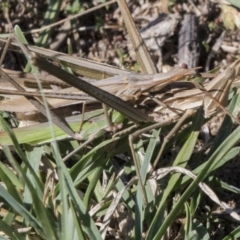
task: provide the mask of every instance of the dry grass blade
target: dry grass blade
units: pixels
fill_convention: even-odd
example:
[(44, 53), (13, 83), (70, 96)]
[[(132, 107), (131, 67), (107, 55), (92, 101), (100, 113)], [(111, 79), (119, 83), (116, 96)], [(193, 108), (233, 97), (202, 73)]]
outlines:
[[(178, 94), (178, 88), (171, 87), (170, 94), (173, 94), (173, 97), (167, 98), (163, 97), (168, 93), (160, 94), (158, 92), (167, 85), (174, 81), (178, 81), (188, 75), (194, 74), (193, 70), (177, 68), (168, 73), (144, 75), (138, 74), (129, 74), (127, 75), (114, 77), (97, 82), (93, 82), (94, 85), (102, 88), (106, 91), (130, 101), (134, 101), (136, 105), (145, 105), (151, 102), (158, 103), (155, 109), (148, 111), (149, 116), (157, 121), (158, 121), (161, 116), (168, 116), (169, 118), (176, 119), (187, 109), (196, 109), (202, 105), (203, 98), (204, 95), (202, 91), (197, 89), (182, 90), (180, 89)], [(204, 88), (211, 92), (221, 92), (221, 90), (217, 91), (218, 87), (227, 82), (233, 83), (232, 82), (238, 74), (238, 66), (236, 61), (233, 65), (236, 66), (236, 70), (231, 77), (231, 81), (226, 81), (226, 76), (225, 72), (218, 76), (209, 83), (205, 84)], [(217, 109), (216, 104), (218, 95), (216, 101), (212, 101), (214, 109)], [(151, 92), (151, 95), (146, 94), (147, 90)], [(227, 96), (228, 91), (224, 91), (224, 95)], [(178, 83), (179, 86), (184, 85), (184, 83)], [(164, 103), (159, 105), (159, 101)], [(84, 95), (83, 100), (87, 99)], [(150, 96), (154, 93), (154, 97)], [(1, 104), (2, 108), (5, 104)], [(232, 68), (232, 64), (231, 66), (228, 69)], [(226, 70), (227, 73), (230, 70)]]
[[(84, 98), (85, 97), (78, 94), (70, 93), (44, 93), (45, 97), (48, 98), (64, 99), (77, 100), (82, 100), (82, 102)], [(42, 93), (40, 92), (34, 91), (36, 92), (27, 92), (7, 90), (6, 89), (2, 90), (0, 88), (0, 94), (9, 95), (14, 95), (27, 96), (42, 97)], [(88, 98), (92, 99), (91, 97)], [(86, 98), (87, 100), (87, 97)]]
[[(59, 117), (49, 110), (50, 113), (52, 118), (53, 122), (62, 129), (70, 136), (74, 138), (75, 138), (75, 134), (74, 133), (65, 121), (60, 119)], [(48, 115), (44, 105), (39, 101), (33, 97), (31, 96), (25, 96), (27, 99), (29, 101), (45, 116), (47, 117)], [(0, 72), (4, 77), (5, 78), (15, 86), (15, 88), (22, 92), (24, 92), (26, 91), (11, 78), (1, 69), (0, 68)]]
[(137, 58), (140, 63), (142, 69), (144, 73), (153, 74), (153, 73), (157, 73), (157, 69), (153, 61), (139, 32), (137, 29), (133, 20), (130, 12), (125, 0), (118, 0), (118, 4), (121, 10), (128, 33), (130, 37), (131, 41), (132, 44), (137, 56)]
[[(34, 46), (28, 46), (29, 50), (32, 52), (36, 53), (57, 63), (61, 63), (66, 66), (70, 67), (73, 71), (80, 75), (90, 78), (95, 79), (102, 79), (113, 76), (118, 75), (124, 75), (129, 73), (130, 72), (119, 68), (89, 60), (78, 57), (79, 58), (75, 57), (55, 51)], [(20, 48), (18, 43), (13, 42), (9, 48), (10, 51), (13, 51), (22, 52)], [(5, 39), (0, 38), (0, 47), (4, 47), (6, 43)]]
[[(228, 99), (228, 94), (230, 90), (232, 83), (235, 79), (240, 73), (240, 59), (238, 59), (227, 68), (224, 72), (219, 75), (213, 80), (210, 83), (206, 88), (207, 91), (225, 107)], [(206, 96), (204, 100), (204, 104), (205, 116), (207, 117), (213, 112), (214, 112), (215, 107), (213, 106), (215, 105), (214, 101), (207, 96)]]
[[(229, 213), (235, 220), (239, 222), (240, 221), (240, 217), (238, 215), (236, 210), (230, 208), (227, 203), (220, 201), (220, 200), (214, 191), (206, 184), (200, 181), (199, 186), (204, 193), (214, 202)], [(162, 178), (168, 174), (174, 172), (176, 172), (184, 174), (195, 180), (197, 176), (195, 175), (190, 171), (184, 168), (173, 166), (174, 167), (163, 168), (159, 169), (152, 173), (151, 178), (158, 180)]]

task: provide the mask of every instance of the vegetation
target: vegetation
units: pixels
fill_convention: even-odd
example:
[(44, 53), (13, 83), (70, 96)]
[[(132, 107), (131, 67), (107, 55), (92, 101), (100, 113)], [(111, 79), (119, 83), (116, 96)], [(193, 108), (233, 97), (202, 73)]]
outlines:
[[(236, 180), (238, 173), (230, 170), (236, 168), (239, 153), (240, 127), (235, 123), (239, 110), (240, 99), (237, 80), (228, 94), (228, 107), (215, 137), (204, 135), (203, 126), (208, 121), (216, 123), (219, 116), (219, 110), (213, 114), (211, 120), (205, 119), (203, 106), (199, 107), (191, 117), (187, 118), (177, 132), (168, 139), (154, 170), (152, 167), (166, 138), (177, 123), (173, 121), (147, 132), (133, 139), (134, 150), (130, 148), (129, 141), (136, 131), (139, 131), (152, 123), (136, 124), (121, 114), (110, 109), (109, 114), (114, 126), (110, 132), (101, 106), (97, 103), (87, 105), (84, 115), (84, 123), (81, 124), (82, 115), (67, 117), (66, 121), (75, 133), (79, 128), (81, 140), (71, 138), (61, 129), (53, 124), (48, 104), (44, 104), (48, 115), (48, 122), (35, 124), (31, 126), (15, 128), (11, 128), (19, 123), (19, 116), (2, 111), (0, 118), (0, 143), (2, 147), (0, 167), (0, 192), (1, 214), (0, 221), (1, 239), (150, 239), (240, 239), (239, 217), (237, 213), (239, 188), (237, 183), (230, 182), (228, 174)], [(108, 15), (117, 10), (117, 4), (105, 6), (96, 12), (87, 10), (87, 4), (80, 1), (74, 1), (63, 8), (64, 1), (51, 1), (42, 5), (46, 15), (39, 11), (39, 21), (33, 22), (34, 28), (42, 22), (46, 26), (53, 23), (64, 14), (64, 19), (70, 14), (82, 14), (82, 23), (86, 22), (85, 14), (97, 26), (96, 30), (83, 33), (87, 39), (82, 45), (87, 46), (90, 42), (90, 35), (94, 33), (95, 43), (100, 49), (101, 45), (96, 36), (101, 33), (103, 37), (100, 41), (105, 41), (110, 35), (104, 23)], [(118, 62), (120, 66), (127, 66), (128, 70), (134, 69), (139, 64), (125, 52), (125, 47), (117, 46), (112, 49), (114, 56), (107, 59), (107, 63)], [(71, 54), (70, 49), (78, 49), (78, 43), (73, 40), (80, 35), (71, 29), (79, 27), (79, 21), (74, 17), (70, 25), (68, 46), (58, 48)], [(50, 39), (56, 36), (58, 31), (49, 29), (40, 33), (35, 46), (48, 46)], [(68, 72), (76, 74), (77, 70), (68, 62), (55, 56), (51, 60), (58, 63)], [(4, 2), (1, 9), (12, 18), (13, 7)], [(27, 6), (18, 5), (26, 15), (34, 5), (30, 0)], [(89, 54), (79, 49), (79, 56), (93, 58), (94, 50), (89, 50)], [(37, 70), (23, 59), (22, 69), (29, 70)], [(182, 3), (168, 1), (170, 10), (177, 4), (182, 6)], [(17, 55), (22, 60), (22, 55), (10, 52), (6, 57)], [(113, 71), (125, 71), (114, 67), (108, 67)], [(137, 166), (140, 170), (141, 182), (137, 176)], [(99, 50), (99, 61), (106, 63), (100, 59), (104, 51)], [(61, 106), (60, 113), (66, 110)], [(220, 30), (215, 26), (214, 32)], [(67, 56), (74, 61), (75, 57)], [(144, 183), (144, 191), (140, 186)], [(34, 39), (28, 38), (29, 43)], [(224, 28), (223, 23), (219, 28)], [(41, 14), (45, 17), (40, 19)], [(46, 50), (46, 54), (51, 52)]]

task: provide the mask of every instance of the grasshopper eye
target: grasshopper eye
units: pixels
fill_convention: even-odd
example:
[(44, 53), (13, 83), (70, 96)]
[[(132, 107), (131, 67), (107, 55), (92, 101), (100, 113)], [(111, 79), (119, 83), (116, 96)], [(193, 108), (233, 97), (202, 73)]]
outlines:
[(233, 77), (237, 76), (236, 75), (235, 68), (235, 66), (230, 66), (232, 67), (229, 67), (225, 73), (225, 77), (227, 80), (232, 78)]
[(225, 73), (225, 78), (228, 79), (235, 78), (240, 72), (240, 66), (239, 62), (240, 60), (239, 58), (236, 62), (231, 64), (227, 69)]

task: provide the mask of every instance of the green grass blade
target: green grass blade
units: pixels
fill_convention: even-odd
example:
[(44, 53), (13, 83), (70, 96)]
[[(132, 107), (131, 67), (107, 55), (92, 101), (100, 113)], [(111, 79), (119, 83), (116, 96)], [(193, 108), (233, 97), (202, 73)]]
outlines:
[(1, 170), (5, 173), (9, 180), (14, 185), (16, 189), (23, 189), (23, 185), (22, 184), (17, 177), (13, 171), (7, 167), (1, 162), (0, 161), (0, 166)]
[(89, 183), (86, 192), (85, 191), (83, 202), (87, 209), (89, 209), (90, 202), (92, 195), (94, 192), (94, 190), (97, 185), (97, 183), (101, 175), (103, 170), (103, 166), (98, 166), (100, 167), (96, 167), (94, 170), (88, 177)]
[(31, 225), (35, 230), (37, 232), (42, 236), (45, 236), (42, 231), (42, 228), (37, 219), (21, 204), (17, 201), (16, 201), (14, 197), (11, 196), (5, 188), (1, 185), (0, 186), (0, 195), (8, 204), (10, 206), (17, 212), (22, 216), (24, 217), (25, 221), (30, 223)]
[[(59, 14), (60, 9), (63, 1), (61, 0), (50, 0), (48, 6), (46, 13), (45, 11), (44, 21), (42, 26), (45, 26), (50, 25), (50, 24), (55, 22)], [(37, 46), (44, 47), (46, 47), (51, 32), (51, 28), (48, 28), (40, 33), (38, 38), (36, 42)]]
[(80, 184), (96, 167), (100, 166), (105, 163), (107, 159), (102, 157), (99, 153), (99, 149), (100, 150), (109, 144), (113, 143), (113, 142), (118, 140), (118, 138), (114, 138), (116, 139), (106, 140), (102, 142), (102, 143), (98, 145), (90, 151), (77, 163), (76, 163), (70, 171), (70, 173), (75, 185)]
[[(141, 169), (141, 173), (142, 181), (145, 182), (147, 177), (148, 171), (152, 158), (156, 145), (157, 144), (161, 129), (157, 130), (153, 130), (152, 136), (150, 140), (146, 151), (144, 160)], [(141, 210), (143, 207), (143, 201), (142, 203), (143, 198), (142, 193), (138, 185), (137, 193), (136, 193), (135, 218), (135, 236), (136, 240), (141, 238), (143, 229), (142, 228), (142, 221), (144, 218), (143, 213), (145, 213)], [(152, 190), (149, 184), (149, 181), (147, 181), (145, 187), (146, 185), (146, 190), (149, 203), (150, 202), (154, 201), (154, 196), (152, 192)]]
[(227, 240), (238, 239), (240, 238), (240, 226), (236, 228), (230, 233), (225, 237), (224, 236), (223, 240)]
[[(14, 134), (16, 135), (17, 141), (20, 144), (25, 143), (35, 145), (41, 144), (53, 141), (50, 129), (48, 123), (41, 123), (41, 124), (25, 127), (13, 129)], [(86, 140), (93, 136), (95, 136), (103, 133), (108, 126), (106, 120), (102, 114), (102, 110), (96, 110), (96, 111), (85, 113), (85, 122), (82, 127), (81, 132), (79, 133), (82, 139)], [(69, 124), (73, 131), (77, 131), (80, 125), (81, 115), (69, 117), (65, 119)], [(0, 145), (13, 145), (14, 143), (9, 133), (5, 130), (4, 132), (0, 132)], [(57, 140), (62, 140), (70, 137), (65, 133), (65, 132), (58, 127), (54, 125), (53, 130)], [(112, 116), (112, 122), (116, 124), (121, 123), (124, 117), (120, 114), (118, 112), (114, 112)], [(4, 120), (0, 118), (0, 124)]]
[(211, 172), (214, 165), (220, 159), (240, 140), (240, 127), (238, 127), (219, 147), (211, 157), (208, 161), (203, 170), (198, 174), (196, 179), (195, 179), (184, 193), (175, 206), (175, 207), (169, 214), (158, 232), (155, 237), (155, 239), (160, 239), (164, 234), (166, 230), (170, 223), (174, 220), (176, 216), (182, 208), (182, 206), (187, 200), (193, 192), (198, 186), (199, 182), (203, 181), (209, 174)]
[(57, 239), (57, 238), (56, 234), (59, 232), (55, 231), (58, 229), (57, 223), (58, 222), (54, 221), (53, 213), (49, 211), (49, 209), (44, 207), (41, 196), (36, 192), (36, 188), (35, 188), (26, 174), (17, 163), (12, 156), (12, 155), (7, 147), (4, 147), (4, 152), (6, 156), (7, 156), (9, 161), (12, 165), (17, 171), (18, 175), (23, 179), (26, 184), (26, 187), (29, 188), (29, 192), (31, 193), (32, 200), (36, 216), (38, 217), (38, 220), (41, 224), (42, 229), (41, 230), (41, 235), (44, 236), (48, 236), (48, 239), (53, 239), (51, 240)]
[[(215, 139), (210, 151), (209, 152), (208, 156), (211, 156), (212, 154), (226, 138), (230, 135), (234, 122), (229, 115), (226, 115), (222, 124)], [(238, 94), (233, 97), (229, 106), (228, 109), (234, 116), (238, 116), (237, 115), (239, 111), (240, 99), (240, 94)]]
[(1, 237), (0, 239), (4, 239), (8, 240), (10, 238), (12, 240), (24, 240), (26, 239), (25, 236), (24, 236), (13, 229), (12, 226), (10, 226), (0, 219), (0, 230), (6, 234), (9, 238), (6, 238), (2, 236)]
[(2, 182), (4, 183), (10, 195), (17, 201), (21, 204), (23, 204), (22, 198), (20, 196), (16, 189), (16, 187), (9, 176), (5, 173), (2, 167), (3, 164), (1, 162), (0, 167), (0, 174)]
[[(58, 150), (54, 143), (54, 145), (53, 146), (56, 160), (59, 172), (60, 190), (60, 192), (64, 191), (64, 196), (63, 196), (61, 192), (62, 197), (63, 197), (67, 195), (71, 198), (77, 213), (79, 214), (83, 228), (88, 234), (90, 239), (101, 239), (101, 236), (95, 224), (92, 219), (89, 215), (86, 208), (83, 203), (78, 194), (74, 186), (74, 184), (67, 169), (62, 160)], [(67, 208), (67, 204), (65, 204), (65, 208)]]
[[(201, 108), (196, 115), (194, 119), (193, 126), (193, 130), (178, 155), (173, 164), (173, 166), (177, 166), (184, 167), (186, 166), (188, 161), (190, 158), (195, 146), (199, 133), (199, 132), (203, 118), (203, 111)], [(149, 228), (149, 231), (146, 239), (153, 239), (156, 233), (159, 232), (159, 227), (161, 230), (161, 226), (163, 223), (164, 210), (164, 206), (167, 200), (167, 198), (173, 189), (175, 185), (179, 180), (179, 174), (174, 174), (170, 179), (167, 187), (164, 191), (163, 196), (159, 205), (158, 208), (157, 212)], [(182, 204), (181, 207), (183, 206)]]
[(70, 205), (73, 216), (73, 223), (76, 231), (75, 232), (75, 238), (72, 239), (81, 239), (83, 240), (88, 238), (85, 238), (81, 224), (79, 224), (79, 221), (76, 210), (72, 201), (70, 201)]
[[(39, 174), (39, 169), (43, 153), (44, 148), (43, 146), (34, 148), (25, 146), (25, 148), (28, 148), (28, 151), (26, 151), (28, 163), (30, 164), (33, 171), (34, 171), (37, 177)], [(29, 206), (32, 206), (33, 202), (32, 193), (31, 193), (29, 188), (24, 188), (24, 203)], [(31, 183), (33, 187), (33, 188), (38, 189), (38, 184), (35, 180), (34, 176), (31, 173), (30, 169), (28, 168), (27, 167), (26, 173), (26, 177)], [(38, 195), (40, 199), (43, 199), (43, 191), (38, 191)]]
[(237, 0), (226, 0), (229, 2), (234, 6), (240, 8), (240, 2)]

